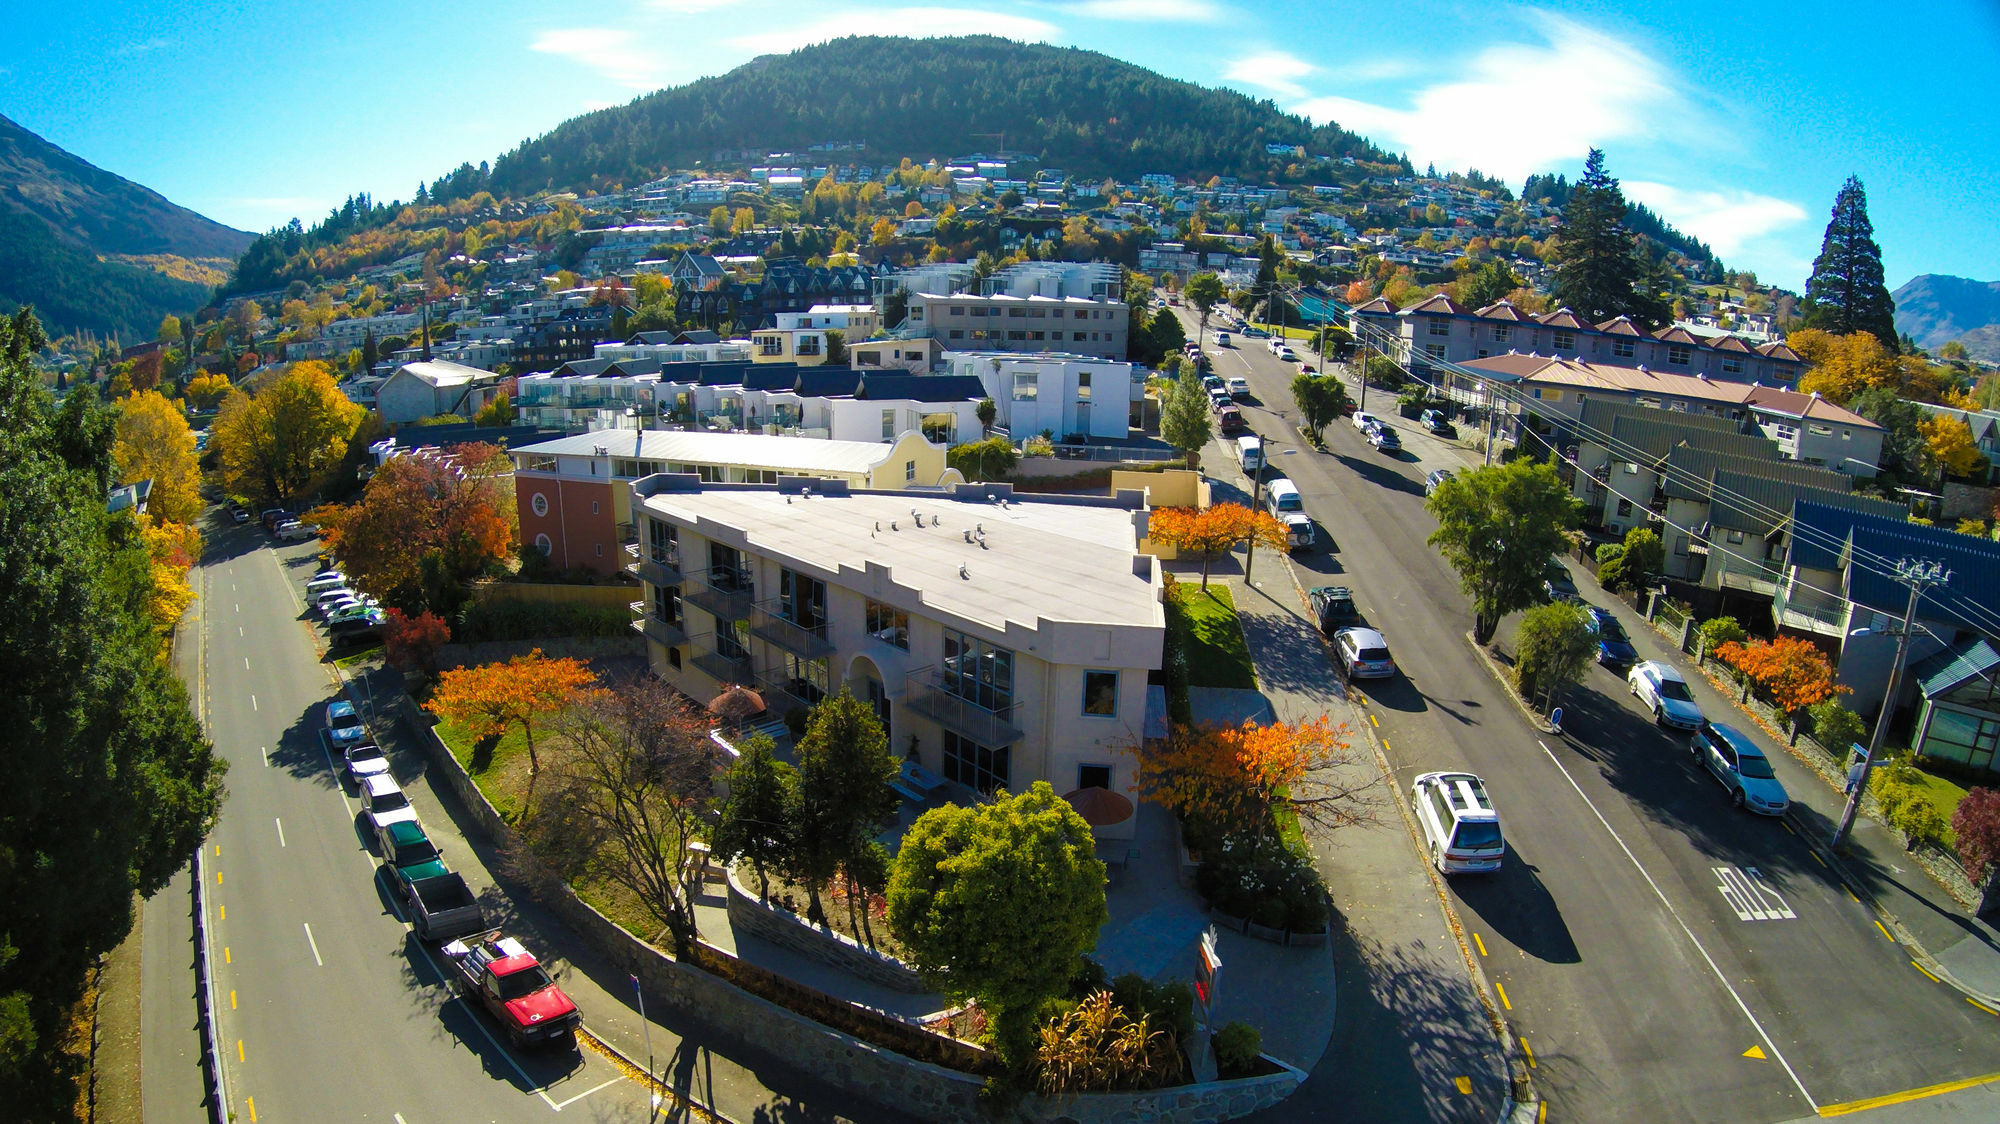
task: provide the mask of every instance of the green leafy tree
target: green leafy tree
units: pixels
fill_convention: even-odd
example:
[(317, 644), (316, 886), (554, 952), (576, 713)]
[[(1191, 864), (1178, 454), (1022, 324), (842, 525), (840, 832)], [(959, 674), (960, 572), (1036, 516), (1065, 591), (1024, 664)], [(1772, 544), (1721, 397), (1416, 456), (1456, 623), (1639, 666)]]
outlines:
[(1147, 329), (1153, 353), (1161, 357), (1181, 352), (1187, 341), (1180, 319), (1169, 310), (1162, 309), (1153, 315)]
[(1210, 271), (1193, 275), (1189, 280), (1184, 290), (1185, 299), (1194, 306), (1198, 314), (1198, 335), (1204, 335), (1208, 321), (1215, 307), (1221, 303), (1225, 295), (1223, 286), (1218, 276)]
[(1630, 529), (1622, 543), (1606, 544), (1597, 549), (1599, 563), (1598, 580), (1604, 589), (1615, 592), (1636, 587), (1648, 578), (1659, 573), (1664, 563), (1664, 545), (1656, 533), (1645, 527)]
[(1192, 367), (1185, 367), (1174, 381), (1166, 396), (1161, 413), (1161, 429), (1164, 440), (1186, 457), (1190, 465), (1196, 464), (1199, 453), (1213, 437), (1213, 421), (1209, 398), (1198, 375)]
[(88, 395), (71, 394), (58, 410), (30, 361), (45, 341), (35, 316), (24, 310), (0, 321), (0, 552), (0, 681), (6, 684), (6, 722), (0, 732), (0, 761), (7, 762), (9, 783), (0, 789), (0, 1017), (0, 1080), (11, 1119), (71, 1119), (77, 1101), (76, 1057), (65, 1050), (70, 1016), (94, 960), (117, 946), (131, 929), (133, 896), (153, 894), (183, 865), (213, 826), (223, 797), (223, 763), (215, 759), (180, 681), (163, 661), (146, 605), (153, 587), (148, 550), (133, 519), (103, 510), (113, 462), (111, 416)]
[(1583, 607), (1569, 602), (1557, 602), (1530, 608), (1523, 616), (1516, 632), (1516, 683), (1522, 697), (1544, 710), (1554, 705), (1566, 688), (1582, 682), (1596, 650), (1596, 640)]
[(1886, 286), (1880, 250), (1874, 238), (1864, 187), (1858, 177), (1850, 176), (1838, 191), (1822, 244), (1806, 286), (1804, 308), (1806, 325), (1842, 335), (1862, 331), (1872, 334), (1893, 354), (1900, 346), (1894, 323), (1894, 303)]
[(1835, 699), (1829, 698), (1808, 707), (1807, 711), (1811, 719), (1813, 737), (1830, 752), (1838, 756), (1844, 755), (1850, 746), (1862, 742), (1866, 734), (1866, 727), (1861, 717)]
[(1734, 617), (1722, 616), (1704, 621), (1697, 630), (1701, 639), (1697, 657), (1701, 658), (1711, 654), (1723, 645), (1732, 643), (1741, 644), (1747, 637), (1747, 633)]
[(1038, 781), (1025, 793), (976, 807), (948, 806), (927, 811), (908, 831), (892, 868), (888, 888), (888, 924), (928, 983), (956, 1001), (977, 1000), (986, 1011), (996, 1047), (1007, 1062), (1019, 1068), (1032, 1059), (1037, 1015), (1044, 1001), (1064, 994), (1083, 956), (1095, 947), (1098, 931), (1107, 919), (1104, 864), (1095, 857), (1092, 829), (1046, 782)]
[(1931, 416), (1915, 403), (1903, 398), (1893, 386), (1875, 386), (1860, 391), (1849, 403), (1849, 409), (1883, 427), (1883, 466), (1891, 469), (1905, 482), (1928, 483), (1937, 475), (1938, 467), (1925, 423)]
[(975, 414), (981, 425), (983, 432), (991, 429), (997, 417), (997, 406), (994, 400), (989, 397), (981, 399), (975, 408)]
[[(809, 899), (808, 919), (820, 925), (827, 923), (820, 893), (844, 868), (853, 864), (894, 817), (900, 799), (889, 786), (899, 767), (888, 751), (886, 734), (872, 708), (844, 688), (815, 707), (796, 750), (800, 797), (793, 825), (792, 848), (787, 865), (795, 878), (806, 886)], [(848, 904), (852, 911), (855, 894), (849, 885)]]
[(1589, 151), (1584, 174), (1573, 187), (1562, 213), (1553, 293), (1556, 300), (1592, 323), (1627, 315), (1649, 326), (1664, 322), (1664, 312), (1656, 298), (1650, 303), (1641, 298), (1641, 279), (1645, 264), (1624, 224), (1627, 208), (1619, 182), (1605, 170), (1603, 151), (1594, 148)]
[(1344, 386), (1338, 378), (1328, 375), (1308, 375), (1303, 373), (1294, 377), (1290, 388), (1296, 404), (1306, 425), (1316, 434), (1344, 413), (1348, 399)]
[(957, 469), (969, 480), (993, 480), (1006, 476), (1017, 465), (1022, 453), (1004, 437), (993, 436), (974, 442), (954, 446), (946, 453), (949, 467)]
[(750, 861), (758, 879), (760, 901), (769, 901), (768, 871), (782, 864), (791, 849), (791, 831), (797, 815), (799, 792), (797, 775), (791, 766), (775, 758), (770, 738), (755, 734), (741, 745), (741, 755), (726, 772), (727, 795), (721, 804), (713, 842), (715, 857), (727, 861), (741, 857)]
[(1502, 261), (1496, 259), (1488, 261), (1478, 268), (1467, 273), (1460, 283), (1461, 289), (1458, 301), (1468, 307), (1475, 309), (1486, 307), (1504, 298), (1510, 293), (1523, 286), (1524, 282)]
[(1474, 602), (1474, 637), (1479, 644), (1490, 643), (1503, 616), (1536, 604), (1550, 558), (1567, 547), (1564, 531), (1574, 523), (1579, 505), (1550, 465), (1517, 461), (1464, 472), (1441, 485), (1426, 503), (1439, 525), (1428, 540), (1460, 574), (1462, 587)]

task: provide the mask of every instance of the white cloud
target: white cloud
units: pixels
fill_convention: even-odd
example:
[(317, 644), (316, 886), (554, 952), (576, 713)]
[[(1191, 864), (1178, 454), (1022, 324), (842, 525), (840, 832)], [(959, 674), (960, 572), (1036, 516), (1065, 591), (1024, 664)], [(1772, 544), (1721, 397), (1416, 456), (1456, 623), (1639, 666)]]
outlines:
[(904, 7), (852, 10), (831, 14), (811, 22), (767, 29), (729, 41), (732, 45), (762, 54), (783, 52), (841, 37), (867, 35), (892, 35), (922, 38), (973, 35), (991, 35), (1025, 41), (1049, 41), (1060, 37), (1059, 28), (1039, 19), (978, 9), (935, 7)]
[(637, 46), (633, 33), (625, 30), (606, 28), (572, 28), (546, 31), (531, 44), (532, 50), (564, 57), (588, 67), (622, 85), (639, 90), (652, 90), (661, 84), (662, 70), (660, 57)]
[(1679, 229), (1706, 242), (1724, 259), (1736, 258), (1748, 245), (1778, 231), (1804, 221), (1808, 216), (1804, 208), (1788, 200), (1732, 188), (1717, 190), (1687, 190), (1656, 182), (1629, 180), (1621, 182), (1625, 196), (1650, 208)]
[(1224, 9), (1209, 0), (1083, 0), (1083, 2), (1065, 6), (1065, 10), (1087, 18), (1155, 22), (1217, 22), (1223, 18)]
[(1502, 44), (1489, 47), (1455, 70), (1466, 77), (1420, 89), (1406, 109), (1335, 96), (1306, 99), (1292, 108), (1318, 122), (1332, 121), (1394, 149), (1405, 150), (1419, 167), (1429, 163), (1460, 170), (1473, 168), (1514, 181), (1551, 167), (1579, 162), (1589, 148), (1620, 140), (1644, 139), (1685, 125), (1686, 110), (1668, 74), (1644, 52), (1623, 41), (1555, 15), (1535, 13), (1547, 26), (1545, 45)]
[(1234, 60), (1224, 73), (1225, 79), (1265, 89), (1289, 98), (1303, 98), (1307, 92), (1298, 80), (1316, 72), (1319, 68), (1285, 52), (1268, 50)]

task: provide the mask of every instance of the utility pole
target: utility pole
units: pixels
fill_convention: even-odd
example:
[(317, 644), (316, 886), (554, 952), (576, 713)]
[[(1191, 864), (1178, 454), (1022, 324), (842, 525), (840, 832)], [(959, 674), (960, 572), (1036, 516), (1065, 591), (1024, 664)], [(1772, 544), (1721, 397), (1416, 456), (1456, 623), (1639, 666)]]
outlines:
[[(1261, 507), (1261, 495), (1264, 472), (1264, 459), (1269, 455), (1260, 438), (1259, 466), (1254, 478), (1251, 510), (1254, 515)], [(1248, 540), (1244, 576), (1246, 587), (1250, 582), (1257, 538), (1253, 531)]]
[(1862, 802), (1895, 707), (1897, 694), (1908, 651), (1909, 640), (1914, 627), (1914, 615), (1921, 596), (1927, 589), (1950, 582), (1951, 573), (1939, 562), (1905, 558), (1896, 564), (1895, 580), (1909, 588), (1909, 598), (1884, 698), (1874, 726), (1860, 776), (1849, 795), (1838, 825), (1830, 840), (1830, 846), (1837, 851), (1844, 846)]

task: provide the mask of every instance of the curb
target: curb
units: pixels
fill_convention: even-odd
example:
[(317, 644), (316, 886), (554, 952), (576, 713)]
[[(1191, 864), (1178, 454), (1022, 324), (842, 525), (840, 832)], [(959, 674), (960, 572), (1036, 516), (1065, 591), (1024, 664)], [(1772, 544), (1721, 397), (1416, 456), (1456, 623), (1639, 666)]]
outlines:
[(1534, 729), (1545, 735), (1562, 736), (1562, 731), (1530, 709), (1525, 701), (1520, 698), (1512, 683), (1508, 682), (1506, 675), (1484, 646), (1478, 643), (1473, 633), (1469, 631), (1462, 636), (1480, 658), (1482, 662), (1502, 688), (1504, 694), (1516, 705), (1517, 709)]
[[(594, 1050), (624, 1072), (626, 1078), (649, 1089), (652, 1095), (655, 1113), (675, 1104), (691, 1118), (709, 1124), (738, 1124), (735, 1120), (722, 1114), (710, 1106), (694, 1100), (671, 1089), (642, 1064), (598, 1034), (590, 1030), (586, 1024), (578, 1027), (577, 1034), (586, 1047)], [(672, 1112), (675, 1117), (681, 1112)]]

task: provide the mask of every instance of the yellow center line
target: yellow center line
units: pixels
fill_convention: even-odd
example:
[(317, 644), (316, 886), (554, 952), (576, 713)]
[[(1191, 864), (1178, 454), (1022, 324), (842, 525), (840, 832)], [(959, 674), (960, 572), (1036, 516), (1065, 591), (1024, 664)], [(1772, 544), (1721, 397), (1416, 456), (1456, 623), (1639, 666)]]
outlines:
[(239, 1057), (239, 1063), (245, 1062), (245, 1055), (244, 1046), (242, 1040), (238, 1039), (236, 1044)]
[(218, 905), (219, 915), (219, 920), (226, 920), (226, 906), (222, 905)]
[(1815, 851), (1808, 850), (1808, 854), (1813, 858), (1813, 860), (1824, 868), (1826, 867), (1826, 864)]
[(1507, 1010), (1512, 1011), (1511, 1003), (1504, 989), (1504, 985), (1496, 980), (1494, 986), (1503, 1005)]
[(1854, 902), (1859, 904), (1860, 900), (1854, 893), (1852, 889), (1843, 882), (1843, 889)]
[(225, 964), (233, 963), (229, 947), (225, 946), (224, 953), (225, 951)]
[(1536, 1068), (1537, 1064), (1532, 1050), (1527, 1039), (1523, 1036), (1520, 1040), (1522, 1047), (1530, 1068)]
[(257, 1120), (257, 1115), (254, 1103), (254, 1098), (246, 1098), (249, 1113), (252, 1124), (256, 1124)]
[(237, 1009), (237, 993), (233, 988), (230, 992), (230, 1006), (232, 1010)]
[(1538, 1102), (1537, 1113), (1537, 1124), (1545, 1124), (1547, 1116), (1547, 1100)]
[(2000, 1011), (1997, 1011), (1993, 1008), (1971, 997), (1967, 997), (1966, 1001), (1989, 1014), (1996, 1015), (2000, 1015)]
[(1943, 983), (1939, 977), (1932, 973), (1917, 961), (1911, 960), (1912, 965), (1928, 977), (1934, 982)]
[(1372, 726), (1379, 728), (1379, 722), (1374, 714), (1370, 714), (1369, 718)]
[(219, 885), (223, 883), (223, 873), (220, 871), (218, 871), (216, 880)]
[(1986, 1075), (1903, 1091), (1851, 1102), (1820, 1106), (1819, 1115), (1823, 1117), (1841, 1116), (1876, 1108), (1899, 1104), (1989, 1084), (2000, 1080), (2000, 1072)]
[(1484, 957), (1488, 955), (1487, 951), (1479, 934), (1475, 932), (1472, 934), (1474, 941), (1478, 948), (1481, 956)]
[(1874, 924), (1882, 933), (1884, 937), (1894, 943), (1895, 939), (1883, 925), (1879, 920), (1875, 920)]

